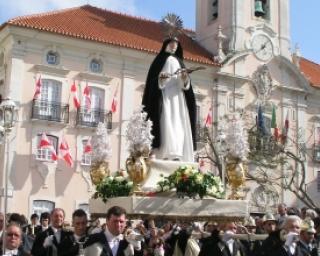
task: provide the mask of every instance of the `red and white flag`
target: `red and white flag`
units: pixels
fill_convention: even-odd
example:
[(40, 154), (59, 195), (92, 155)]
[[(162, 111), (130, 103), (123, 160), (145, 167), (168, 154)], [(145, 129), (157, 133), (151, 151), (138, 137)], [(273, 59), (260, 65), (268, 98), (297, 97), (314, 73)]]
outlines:
[(36, 82), (35, 92), (34, 95), (33, 99), (35, 100), (40, 98), (41, 94), (41, 84), (42, 86), (41, 81), (41, 75)]
[(92, 148), (91, 141), (89, 138), (84, 148), (84, 153), (87, 154), (91, 153), (92, 152)]
[(111, 112), (114, 113), (117, 111), (117, 106), (118, 102), (117, 100), (118, 86), (117, 87), (115, 93), (114, 93), (111, 105)]
[(73, 166), (74, 163), (71, 155), (69, 146), (66, 140), (64, 139), (66, 138), (63, 138), (60, 144), (59, 148), (59, 152), (60, 154), (66, 162), (70, 167), (74, 167)]
[(80, 108), (80, 102), (77, 91), (77, 87), (75, 82), (75, 80), (71, 86), (71, 93), (73, 97), (73, 100), (74, 106), (77, 110), (78, 109)]
[(53, 161), (57, 161), (58, 157), (53, 145), (49, 139), (48, 138), (46, 134), (47, 133), (42, 133), (40, 142), (38, 148), (43, 149), (49, 149), (51, 153), (51, 158)]
[(88, 83), (87, 82), (83, 92), (85, 102), (85, 106), (87, 109), (91, 109), (91, 91), (89, 85), (88, 87)]
[(212, 120), (213, 122), (212, 117), (212, 109), (210, 106), (210, 108), (207, 115), (205, 122), (205, 127), (208, 127), (212, 125)]

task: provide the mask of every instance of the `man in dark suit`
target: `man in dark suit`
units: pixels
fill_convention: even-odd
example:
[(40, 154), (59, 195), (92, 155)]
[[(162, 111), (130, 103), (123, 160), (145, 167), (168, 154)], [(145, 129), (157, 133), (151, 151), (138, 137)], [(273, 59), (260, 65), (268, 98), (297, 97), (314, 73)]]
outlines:
[(39, 231), (39, 229), (37, 229), (39, 218), (39, 216), (35, 213), (33, 213), (30, 218), (31, 223), (28, 225), (24, 227), (23, 231), (28, 235), (30, 235), (34, 237), (36, 236), (36, 231)]
[(318, 249), (313, 246), (313, 242), (316, 231), (314, 227), (314, 222), (310, 219), (306, 219), (302, 222), (299, 240), (297, 243), (296, 252), (295, 256), (316, 256), (318, 255), (317, 250)]
[(36, 226), (35, 231), (36, 235), (37, 235), (42, 232), (48, 229), (49, 228), (50, 220), (50, 213), (48, 212), (43, 212), (42, 214), (41, 212), (40, 219), (40, 225)]
[(22, 244), (22, 237), (23, 233), (20, 227), (17, 223), (12, 223), (7, 227), (4, 234), (5, 238), (5, 248), (3, 248), (4, 255), (9, 256), (27, 256), (30, 255), (23, 251)]
[(88, 219), (87, 221), (87, 215), (85, 211), (81, 209), (78, 209), (73, 212), (72, 217), (72, 223), (74, 228), (74, 232), (72, 233), (70, 232), (66, 237), (60, 244), (58, 250), (58, 255), (61, 256), (75, 256), (80, 255), (80, 250), (83, 254), (83, 252), (82, 248), (86, 248), (86, 243), (88, 239), (87, 228)]
[(64, 221), (65, 215), (64, 210), (60, 208), (55, 208), (50, 215), (51, 225), (47, 230), (40, 233), (36, 238), (33, 245), (31, 252), (33, 256), (59, 256), (58, 252), (60, 243), (63, 243), (66, 238), (70, 235), (70, 231), (63, 230), (62, 227)]
[(89, 237), (88, 244), (85, 255), (92, 256), (143, 256), (143, 251), (141, 248), (141, 243), (137, 242), (133, 245), (128, 242), (124, 237), (123, 233), (125, 229), (126, 223), (126, 212), (124, 208), (118, 206), (114, 206), (109, 209), (107, 213), (106, 226), (106, 230), (100, 233), (94, 234)]

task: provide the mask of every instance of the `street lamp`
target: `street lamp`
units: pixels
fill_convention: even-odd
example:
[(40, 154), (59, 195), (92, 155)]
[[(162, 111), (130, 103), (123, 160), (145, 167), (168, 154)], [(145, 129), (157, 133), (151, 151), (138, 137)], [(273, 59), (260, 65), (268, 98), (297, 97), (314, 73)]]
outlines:
[[(7, 210), (8, 200), (8, 190), (9, 168), (9, 135), (11, 131), (15, 124), (17, 115), (17, 107), (16, 105), (11, 99), (7, 98), (8, 99), (3, 99), (0, 105), (0, 137), (1, 137), (0, 141), (3, 141), (5, 147), (6, 161), (4, 168), (4, 190), (2, 194), (4, 197), (4, 227), (5, 229), (6, 221)], [(5, 249), (5, 236), (3, 236), (3, 249)]]

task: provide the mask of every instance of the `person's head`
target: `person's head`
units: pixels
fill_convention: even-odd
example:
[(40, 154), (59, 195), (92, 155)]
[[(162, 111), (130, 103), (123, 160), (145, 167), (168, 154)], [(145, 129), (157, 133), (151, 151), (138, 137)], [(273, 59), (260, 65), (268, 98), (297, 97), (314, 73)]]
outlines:
[(43, 212), (42, 214), (41, 212), (40, 219), (40, 224), (44, 227), (48, 227), (50, 222), (50, 213), (48, 212)]
[(0, 231), (2, 231), (5, 225), (4, 224), (4, 215), (1, 211), (0, 214)]
[(317, 217), (318, 215), (315, 210), (311, 209), (307, 209), (306, 211), (305, 218), (308, 218), (313, 219)]
[(6, 249), (12, 250), (17, 249), (18, 249), (22, 242), (22, 231), (20, 227), (17, 223), (10, 223), (6, 229), (5, 236), (5, 243)]
[(8, 224), (15, 223), (19, 226), (21, 226), (23, 222), (23, 220), (20, 214), (16, 213), (12, 213), (12, 215), (11, 213), (8, 219)]
[(249, 233), (255, 233), (256, 231), (256, 226), (255, 219), (253, 217), (249, 216), (249, 218), (245, 221), (244, 225), (247, 229)]
[(282, 203), (278, 205), (278, 214), (281, 216), (283, 216), (287, 214), (287, 208), (286, 204)]
[(275, 218), (273, 214), (269, 213), (266, 213), (263, 217), (263, 228), (266, 233), (269, 234), (274, 231), (276, 230), (276, 225), (277, 223)]
[(33, 213), (30, 218), (31, 222), (32, 225), (36, 225), (38, 223), (39, 217), (36, 213)]
[(122, 233), (123, 233), (124, 230), (126, 225), (126, 210), (123, 208), (119, 206), (114, 206), (110, 208), (107, 213), (106, 224), (109, 231), (112, 235), (116, 236)]
[(86, 234), (87, 225), (88, 221), (87, 219), (87, 215), (85, 211), (81, 209), (78, 209), (74, 211), (72, 215), (72, 224), (74, 228), (74, 233), (78, 236), (82, 236)]
[(171, 231), (173, 227), (172, 223), (170, 222), (166, 222), (163, 227), (164, 231), (167, 232)]
[(163, 43), (162, 48), (160, 52), (161, 53), (166, 52), (172, 54), (173, 54), (178, 57), (178, 58), (183, 59), (183, 51), (180, 42), (175, 38), (167, 38)]
[(310, 219), (306, 219), (301, 223), (300, 240), (301, 240), (307, 244), (309, 244), (314, 240), (314, 236), (316, 232), (315, 228), (314, 227), (314, 222)]
[(289, 234), (289, 232), (298, 233), (299, 235), (300, 231), (301, 221), (300, 217), (295, 215), (287, 216), (284, 222), (283, 227)]
[(166, 48), (166, 52), (173, 54), (175, 53), (178, 47), (178, 42), (175, 40), (171, 40), (168, 44)]
[(65, 214), (64, 210), (61, 208), (56, 208), (51, 212), (50, 219), (50, 220), (52, 227), (57, 228), (61, 228), (64, 222)]
[(230, 222), (226, 223), (224, 230), (225, 232), (229, 231), (227, 232), (231, 232), (235, 234), (237, 231), (237, 224), (236, 226), (235, 222)]
[(219, 223), (210, 221), (208, 222), (207, 222), (204, 228), (205, 231), (209, 233), (212, 233), (213, 231), (218, 229), (218, 224)]

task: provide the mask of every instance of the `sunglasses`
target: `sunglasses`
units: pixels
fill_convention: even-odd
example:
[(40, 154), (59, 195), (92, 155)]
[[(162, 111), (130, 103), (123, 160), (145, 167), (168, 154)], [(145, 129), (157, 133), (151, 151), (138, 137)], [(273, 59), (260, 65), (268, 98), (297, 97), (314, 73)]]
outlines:
[(7, 233), (6, 236), (11, 237), (20, 237), (20, 234), (16, 233)]

